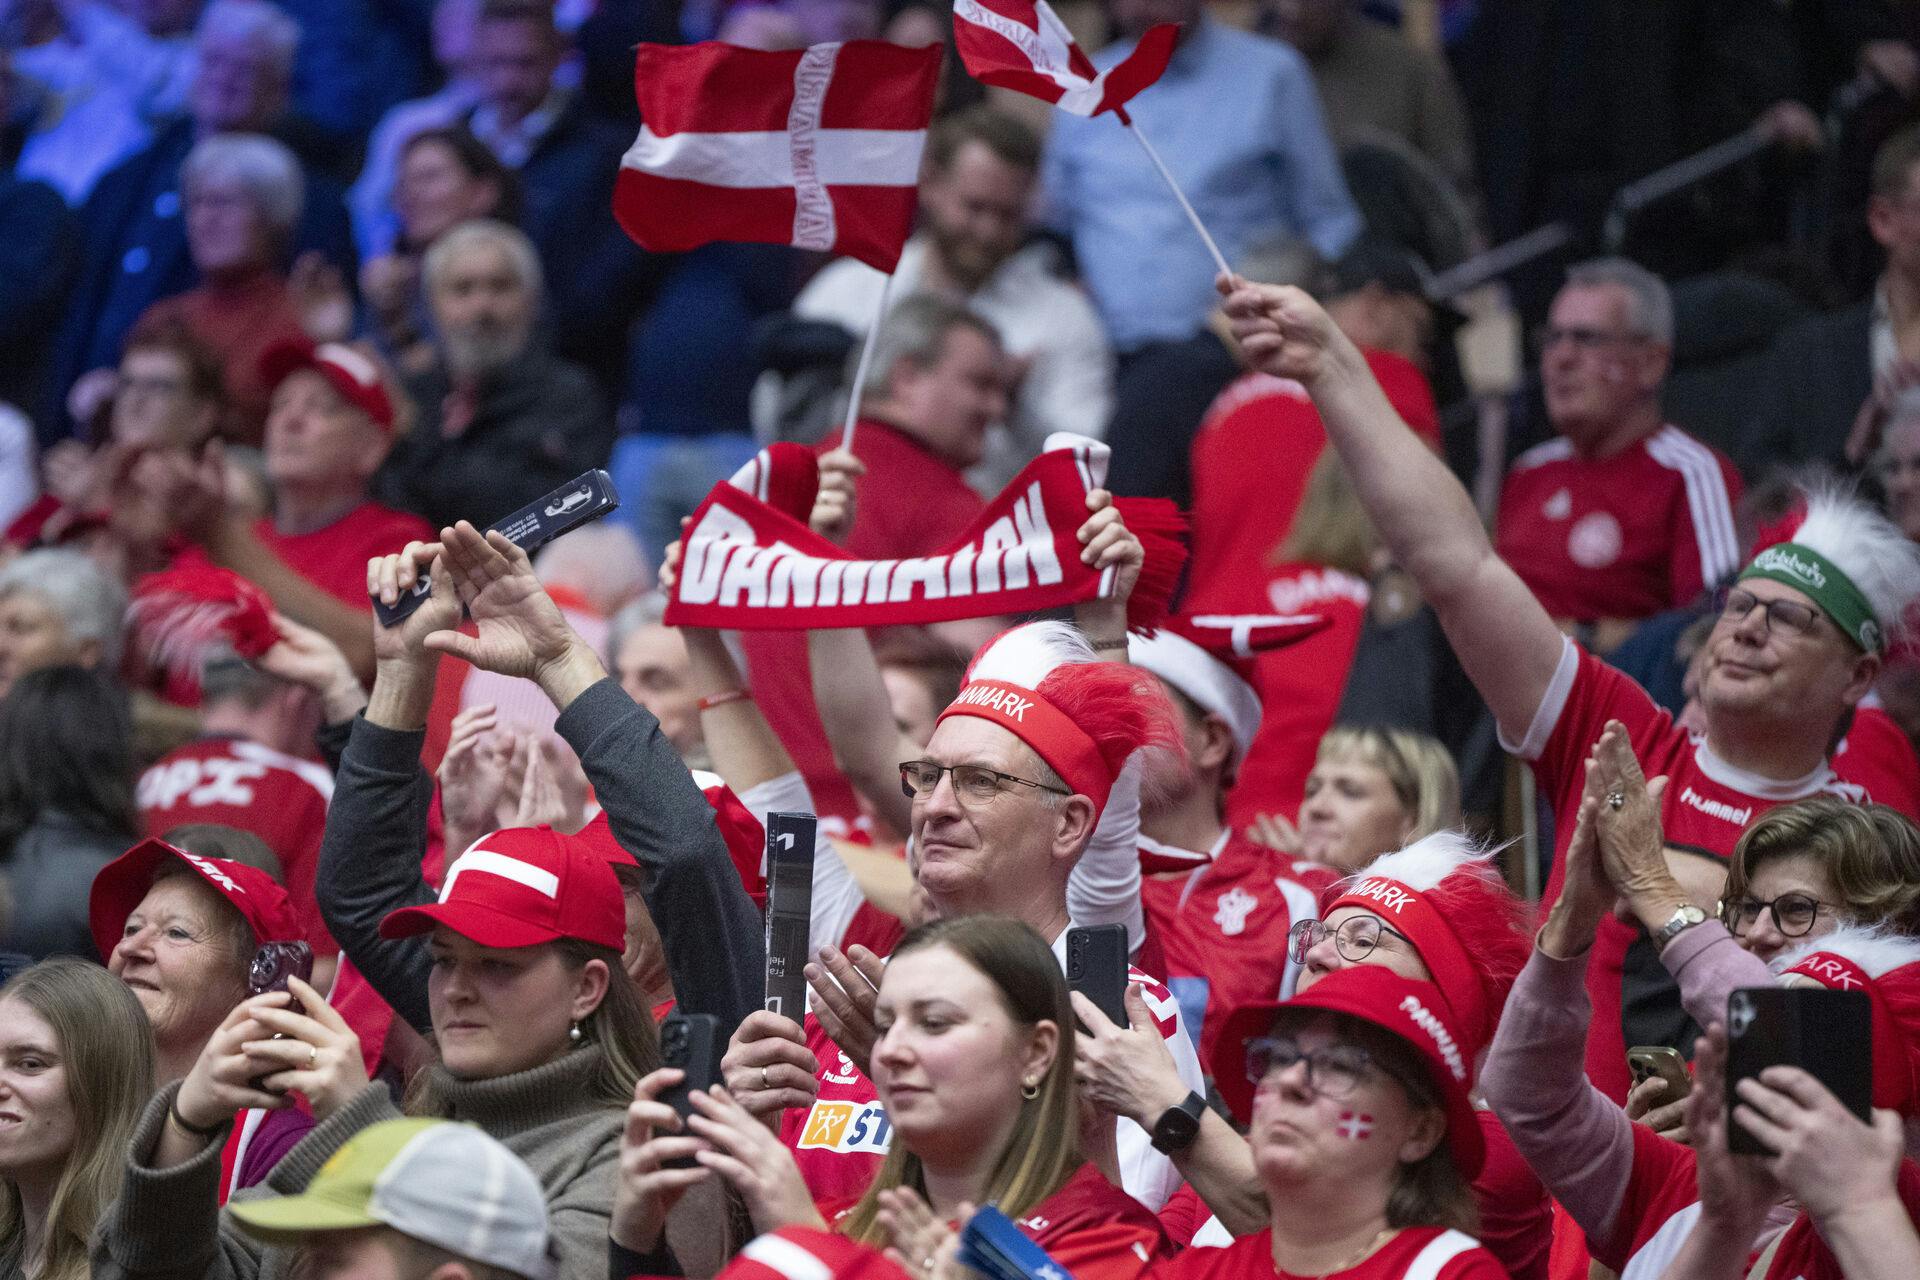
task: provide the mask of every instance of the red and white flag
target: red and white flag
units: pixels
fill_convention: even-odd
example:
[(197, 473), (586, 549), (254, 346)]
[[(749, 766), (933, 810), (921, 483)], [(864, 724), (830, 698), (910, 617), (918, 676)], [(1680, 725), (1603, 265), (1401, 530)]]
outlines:
[(1112, 68), (1099, 73), (1045, 0), (954, 0), (956, 48), (967, 71), (981, 83), (1010, 89), (1051, 102), (1075, 115), (1091, 116), (1113, 109), (1125, 120), (1124, 104), (1159, 78), (1166, 68), (1179, 34), (1178, 25), (1162, 24), (1151, 28), (1138, 42), (1133, 52)]
[(890, 274), (913, 224), (921, 155), (932, 113), (940, 59), (939, 46), (913, 49), (876, 41), (854, 41), (772, 53), (709, 42), (688, 46), (640, 45), (636, 62), (636, 95), (644, 125), (623, 159), (614, 194), (614, 214), (630, 236), (649, 251), (682, 251), (720, 240), (773, 243), (849, 255)]

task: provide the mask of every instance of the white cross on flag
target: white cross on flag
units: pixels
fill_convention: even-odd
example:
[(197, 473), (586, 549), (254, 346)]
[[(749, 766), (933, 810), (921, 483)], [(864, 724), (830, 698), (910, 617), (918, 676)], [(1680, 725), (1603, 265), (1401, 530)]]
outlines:
[(854, 41), (772, 53), (710, 42), (686, 46), (640, 45), (636, 61), (636, 95), (644, 125), (622, 161), (614, 196), (614, 215), (632, 238), (648, 250), (673, 253), (720, 240), (773, 243), (850, 255), (884, 272), (892, 272), (913, 222), (921, 154), (931, 116), (940, 60), (939, 45), (913, 49), (876, 41)]
[(967, 71), (982, 83), (1015, 90), (1050, 102), (1074, 114), (1088, 117), (1112, 109), (1125, 121), (1124, 103), (1158, 79), (1166, 68), (1179, 34), (1177, 25), (1161, 24), (1150, 29), (1126, 58), (1105, 72), (1099, 72), (1045, 0), (955, 0), (955, 46)]

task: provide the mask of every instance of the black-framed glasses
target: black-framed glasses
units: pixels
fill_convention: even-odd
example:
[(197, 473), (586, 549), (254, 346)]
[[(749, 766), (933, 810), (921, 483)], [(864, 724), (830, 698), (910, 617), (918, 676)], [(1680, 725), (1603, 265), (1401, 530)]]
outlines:
[(1736, 937), (1745, 936), (1763, 911), (1769, 914), (1777, 931), (1784, 937), (1798, 937), (1806, 935), (1814, 926), (1825, 904), (1808, 894), (1789, 892), (1768, 901), (1749, 897), (1721, 901), (1718, 915), (1723, 923)]
[(1770, 634), (1776, 626), (1787, 634), (1802, 635), (1810, 633), (1816, 627), (1820, 614), (1814, 607), (1800, 602), (1783, 599), (1762, 600), (1750, 591), (1736, 587), (1723, 589), (1719, 598), (1719, 608), (1722, 619), (1736, 623), (1744, 622), (1756, 607), (1763, 607), (1765, 628)]
[(991, 800), (1008, 788), (1015, 785), (1063, 796), (1072, 795), (1070, 791), (973, 764), (945, 766), (926, 760), (902, 762), (899, 766), (903, 793), (910, 798), (930, 796), (938, 786), (942, 775), (951, 773), (955, 794), (964, 802), (984, 803)]
[(1258, 1087), (1272, 1075), (1288, 1070), (1297, 1063), (1305, 1063), (1307, 1088), (1335, 1101), (1351, 1097), (1374, 1064), (1367, 1051), (1356, 1046), (1339, 1044), (1312, 1051), (1302, 1050), (1296, 1042), (1284, 1037), (1265, 1036), (1245, 1041), (1247, 1076)]
[(1369, 915), (1358, 915), (1348, 919), (1336, 929), (1329, 929), (1323, 921), (1316, 919), (1303, 920), (1293, 925), (1289, 931), (1289, 957), (1296, 965), (1305, 963), (1308, 953), (1331, 934), (1339, 955), (1350, 963), (1359, 963), (1365, 960), (1378, 945), (1382, 934), (1388, 934), (1412, 945), (1406, 935), (1386, 925), (1376, 917)]

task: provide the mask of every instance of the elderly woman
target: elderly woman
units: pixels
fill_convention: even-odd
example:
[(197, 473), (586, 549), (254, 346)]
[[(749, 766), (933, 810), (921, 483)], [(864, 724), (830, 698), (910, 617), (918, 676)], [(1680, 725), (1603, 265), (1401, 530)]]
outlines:
[[(155, 1045), (153, 1085), (166, 1086), (187, 1076), (234, 1005), (246, 997), (254, 953), (263, 942), (297, 940), (299, 928), (287, 892), (266, 873), (239, 862), (197, 854), (157, 839), (146, 839), (102, 870), (93, 882), (88, 908), (95, 943), (111, 974), (125, 983), (146, 1013)], [(244, 1115), (224, 1144), (220, 1198), (260, 1181), (312, 1126), (312, 1119), (301, 1111), (263, 1108)]]
[(52, 665), (70, 665), (113, 672), (120, 662), (123, 640), (123, 619), (127, 602), (125, 589), (87, 556), (73, 550), (44, 549), (27, 552), (0, 569), (0, 697), (6, 693), (16, 679), (27, 672)]
[(12, 1280), (84, 1280), (89, 1275), (87, 1243), (97, 1222), (118, 1190), (123, 1153), (151, 1085), (154, 1046), (139, 1006), (125, 987), (90, 962), (61, 957), (42, 962), (14, 976), (0, 991), (0, 1087), (12, 1122), (0, 1127), (0, 1275)]
[(261, 357), (275, 345), (308, 337), (301, 310), (282, 266), (301, 213), (305, 190), (299, 162), (283, 144), (262, 135), (234, 134), (209, 137), (190, 150), (181, 169), (181, 193), (189, 252), (202, 281), (198, 288), (151, 305), (138, 322), (178, 319), (219, 358), (232, 411), (226, 434), (244, 444), (260, 444), (271, 390), (260, 374)]

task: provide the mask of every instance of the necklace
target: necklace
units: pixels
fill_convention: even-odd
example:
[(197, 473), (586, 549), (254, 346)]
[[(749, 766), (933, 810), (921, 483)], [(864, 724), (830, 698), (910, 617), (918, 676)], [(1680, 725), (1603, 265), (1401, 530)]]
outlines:
[(1351, 1268), (1367, 1258), (1398, 1231), (1396, 1227), (1388, 1226), (1383, 1228), (1372, 1237), (1359, 1249), (1347, 1257), (1336, 1266), (1313, 1277), (1302, 1277), (1302, 1280), (1325, 1280), (1329, 1277)]

